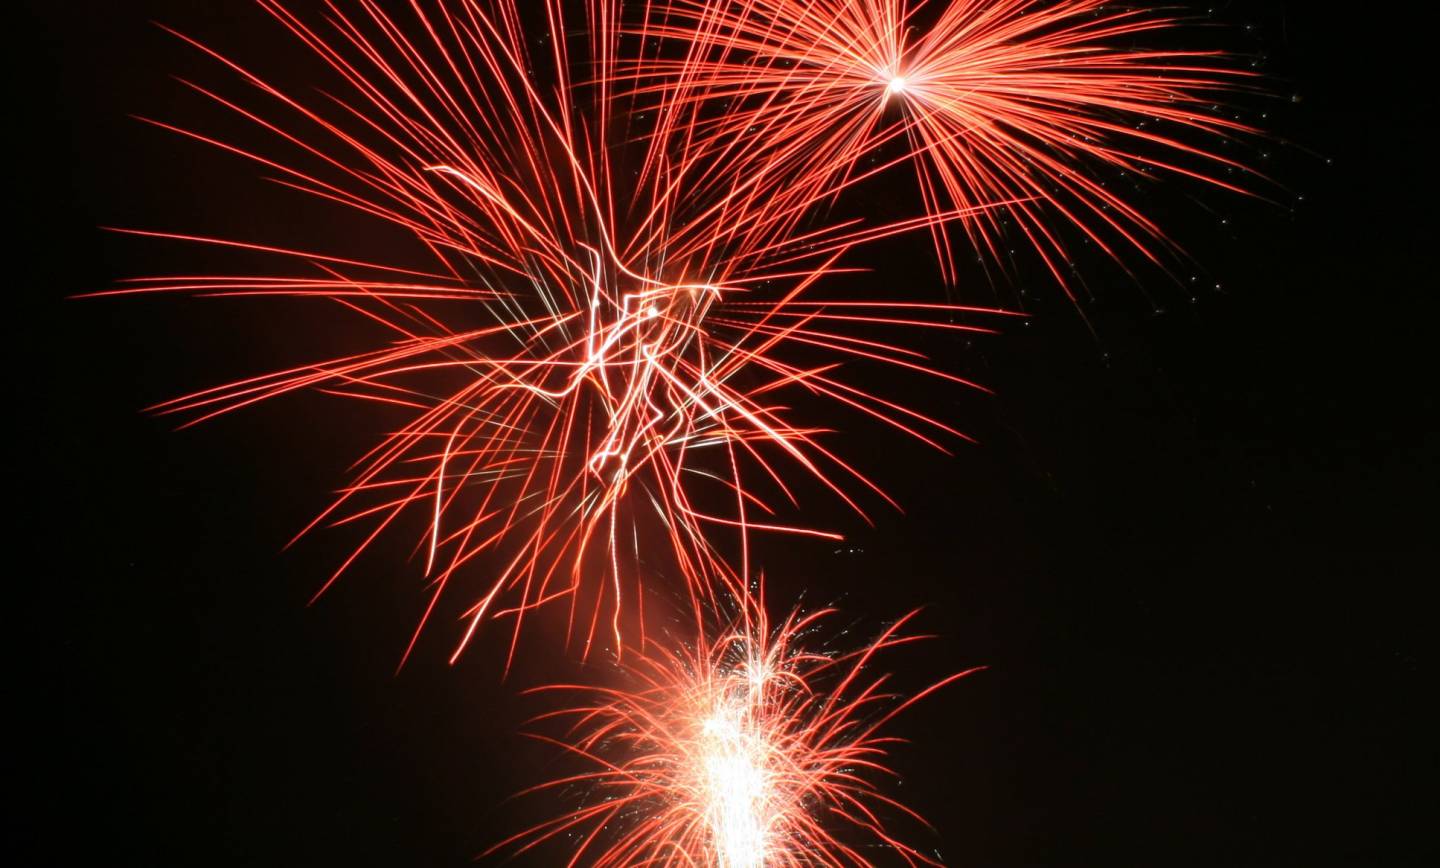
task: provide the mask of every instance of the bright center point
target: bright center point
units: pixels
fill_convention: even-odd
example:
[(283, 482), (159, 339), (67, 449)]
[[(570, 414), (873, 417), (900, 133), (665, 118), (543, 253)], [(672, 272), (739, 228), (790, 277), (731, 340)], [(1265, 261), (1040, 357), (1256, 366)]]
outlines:
[(894, 76), (889, 79), (886, 88), (887, 95), (896, 94), (903, 92), (907, 85), (907, 79), (903, 76)]

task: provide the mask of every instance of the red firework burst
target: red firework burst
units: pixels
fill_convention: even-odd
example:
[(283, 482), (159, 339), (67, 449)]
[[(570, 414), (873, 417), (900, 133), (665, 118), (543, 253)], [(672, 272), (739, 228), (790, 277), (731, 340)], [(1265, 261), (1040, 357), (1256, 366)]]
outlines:
[[(733, 575), (708, 541), (718, 526), (738, 534), (742, 577), (749, 530), (831, 535), (771, 518), (792, 493), (797, 468), (860, 510), (849, 486), (880, 490), (821, 442), (822, 429), (791, 422), (777, 396), (790, 389), (830, 399), (933, 443), (962, 433), (944, 422), (848, 384), (836, 370), (843, 361), (866, 360), (965, 384), (900, 343), (846, 333), (848, 326), (989, 331), (952, 320), (979, 311), (946, 305), (814, 299), (814, 286), (854, 244), (959, 216), (953, 213), (868, 229), (851, 223), (793, 232), (814, 203), (772, 192), (744, 163), (702, 162), (681, 131), (661, 118), (644, 135), (614, 90), (622, 35), (618, 4), (592, 0), (578, 38), (560, 2), (417, 2), (403, 22), (370, 0), (312, 22), (273, 0), (258, 3), (336, 76), (335, 92), (305, 97), (192, 40), (254, 90), (245, 100), (186, 83), (268, 137), (274, 148), (241, 147), (221, 137), (155, 121), (160, 126), (259, 163), (285, 186), (404, 229), (428, 251), (426, 261), (402, 263), (175, 233), (140, 233), (276, 257), (291, 273), (183, 275), (140, 279), (121, 291), (323, 298), (384, 328), (394, 339), (378, 346), (202, 391), (158, 406), (193, 422), (297, 390), (313, 389), (401, 409), (409, 418), (358, 462), (356, 476), (313, 524), (367, 524), (363, 541), (324, 587), (406, 512), (428, 517), (418, 546), (431, 596), (415, 636), (465, 574), (486, 574), (471, 590), (461, 650), (486, 619), (512, 616), (516, 639), (528, 611), (553, 600), (569, 599), (571, 628), (588, 653), (607, 611), (614, 647), (621, 648), (622, 600), (634, 600), (642, 548), (652, 566), (664, 550), (696, 598), (714, 593), (713, 576)], [(821, 363), (786, 361), (787, 346), (833, 357)]]
[[(1116, 180), (1167, 173), (1244, 193), (1227, 175), (1248, 170), (1216, 149), (1221, 140), (1255, 131), (1219, 113), (1215, 98), (1243, 87), (1250, 74), (1227, 65), (1219, 53), (1133, 47), (1140, 37), (1160, 38), (1183, 22), (1173, 14), (1111, 5), (1107, 0), (962, 0), (928, 4), (921, 0), (668, 0), (656, 4), (645, 32), (686, 46), (683, 59), (646, 58), (633, 66), (640, 90), (678, 108), (673, 117), (697, 143), (694, 159), (748, 160), (768, 195), (807, 204), (902, 160), (914, 162), (926, 210), (933, 218), (957, 210), (971, 245), (990, 261), (1001, 261), (1003, 227), (1011, 220), (1068, 293), (1071, 256), (1060, 226), (1067, 223), (1113, 258), (1128, 250), (1158, 263), (1162, 249), (1176, 250), (1160, 226), (1117, 189)], [(945, 278), (955, 280), (955, 251), (943, 218), (931, 223)], [(861, 158), (879, 158), (894, 141), (904, 156), (873, 167)]]
[[(323, 299), (387, 333), (382, 343), (187, 395), (155, 408), (193, 423), (299, 390), (315, 389), (405, 414), (402, 422), (356, 462), (354, 478), (312, 524), (362, 525), (363, 538), (321, 592), (407, 513), (425, 516), (415, 546), (430, 597), (405, 656), (429, 620), (455, 595), (464, 628), (456, 656), (487, 620), (513, 618), (512, 657), (529, 613), (553, 601), (569, 601), (568, 639), (629, 649), (628, 688), (555, 687), (584, 693), (561, 744), (594, 767), (541, 788), (584, 786), (592, 801), (503, 844), (529, 849), (562, 834), (578, 840), (569, 864), (767, 866), (870, 865), (857, 838), (885, 847), (911, 865), (938, 864), (888, 830), (888, 815), (919, 817), (882, 791), (891, 719), (962, 672), (908, 698), (867, 672), (878, 652), (916, 640), (900, 633), (909, 615), (860, 650), (831, 656), (806, 648), (827, 611), (791, 616), (773, 630), (748, 584), (751, 532), (836, 535), (786, 518), (804, 478), (864, 513), (863, 496), (889, 497), (784, 403), (794, 393), (869, 416), (937, 448), (965, 435), (947, 422), (855, 385), (840, 366), (868, 362), (970, 388), (898, 335), (918, 329), (987, 333), (971, 319), (1004, 311), (905, 301), (814, 297), (852, 247), (905, 231), (931, 231), (946, 279), (956, 279), (953, 222), (981, 254), (997, 260), (1005, 224), (1012, 220), (1063, 285), (1068, 261), (1064, 223), (1117, 258), (1128, 247), (1157, 262), (1169, 242), (1160, 227), (1095, 172), (1173, 172), (1239, 192), (1222, 174), (1244, 167), (1188, 139), (1233, 137), (1251, 130), (1207, 110), (1211, 97), (1243, 81), (1210, 53), (1134, 49), (1124, 42), (1174, 26), (1176, 18), (1082, 0), (662, 0), (622, 15), (620, 0), (413, 0), (403, 15), (374, 0), (300, 16), (279, 0), (255, 1), (334, 78), (332, 93), (287, 88), (195, 41), (251, 89), (244, 98), (186, 82), (270, 142), (262, 147), (164, 122), (151, 123), (259, 164), (287, 188), (403, 230), (425, 251), (421, 259), (154, 231), (135, 233), (272, 258), (270, 269), (141, 278), (110, 294), (177, 293)], [(881, 226), (829, 220), (830, 206), (847, 188), (900, 162), (913, 162), (920, 183), (919, 217)], [(640, 575), (676, 574), (685, 585), (698, 636), (675, 651), (645, 636)], [(708, 639), (705, 614), (737, 601), (740, 623)], [(711, 541), (728, 533), (736, 563)]]
[(935, 690), (977, 670), (963, 671), (906, 698), (887, 690), (888, 676), (868, 674), (877, 653), (924, 637), (902, 635), (907, 615), (859, 651), (833, 656), (806, 649), (829, 610), (792, 615), (773, 630), (758, 608), (712, 641), (700, 640), (682, 653), (651, 644), (647, 653), (629, 655), (626, 673), (633, 685), (623, 689), (559, 685), (542, 690), (579, 691), (585, 698), (577, 706), (542, 717), (572, 721), (562, 738), (536, 735), (580, 757), (592, 769), (535, 787), (534, 791), (583, 787), (587, 804), (497, 845), (495, 851), (518, 845), (522, 853), (558, 836), (566, 836), (570, 866), (707, 865), (728, 868), (874, 864), (860, 849), (879, 844), (911, 865), (940, 865), (887, 830), (886, 815), (901, 815), (923, 823), (917, 814), (878, 789), (877, 779), (893, 776), (884, 763), (896, 739), (882, 734), (890, 720)]

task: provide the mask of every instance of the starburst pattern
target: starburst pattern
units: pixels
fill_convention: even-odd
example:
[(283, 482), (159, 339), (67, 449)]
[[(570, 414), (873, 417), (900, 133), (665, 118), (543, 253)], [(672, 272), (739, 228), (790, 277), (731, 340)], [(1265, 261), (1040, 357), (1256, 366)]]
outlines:
[[(961, 0), (929, 4), (907, 0), (668, 0), (655, 4), (644, 33), (686, 46), (682, 57), (647, 57), (632, 64), (639, 90), (664, 103), (698, 144), (698, 159), (746, 160), (770, 196), (808, 202), (906, 161), (914, 164), (925, 211), (933, 217), (957, 210), (969, 245), (991, 263), (1004, 261), (1005, 225), (1013, 224), (1060, 284), (1070, 289), (1072, 252), (1065, 225), (1117, 260), (1128, 251), (1157, 263), (1176, 246), (1156, 220), (1127, 198), (1114, 180), (1170, 174), (1239, 193), (1245, 188), (1228, 178), (1248, 169), (1221, 149), (1223, 142), (1255, 130), (1218, 112), (1217, 98), (1248, 86), (1250, 75), (1216, 52), (1142, 46), (1146, 38), (1159, 45), (1184, 22), (1175, 13), (1112, 5), (1104, 0)], [(944, 275), (955, 280), (957, 251), (947, 219), (930, 222)]]

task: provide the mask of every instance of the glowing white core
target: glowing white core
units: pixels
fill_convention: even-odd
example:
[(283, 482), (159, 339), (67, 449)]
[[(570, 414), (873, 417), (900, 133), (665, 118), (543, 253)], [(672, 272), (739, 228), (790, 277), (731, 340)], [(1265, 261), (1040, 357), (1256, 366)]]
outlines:
[(903, 92), (907, 86), (908, 82), (904, 76), (894, 76), (889, 79), (886, 88), (887, 95), (899, 94)]
[(764, 769), (763, 748), (754, 734), (748, 731), (741, 710), (732, 707), (718, 709), (703, 725), (703, 759), (708, 820), (718, 853), (721, 868), (763, 868), (766, 852), (766, 825), (763, 813), (768, 787)]

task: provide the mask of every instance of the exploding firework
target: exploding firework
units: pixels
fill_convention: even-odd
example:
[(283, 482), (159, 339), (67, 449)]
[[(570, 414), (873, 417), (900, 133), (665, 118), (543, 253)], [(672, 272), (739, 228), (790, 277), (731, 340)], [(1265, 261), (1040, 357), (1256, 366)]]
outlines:
[[(187, 83), (271, 143), (241, 147), (225, 137), (162, 122), (157, 125), (256, 162), (286, 187), (400, 228), (418, 243), (421, 257), (339, 255), (264, 243), (162, 232), (140, 234), (205, 244), (249, 258), (261, 254), (287, 270), (146, 278), (119, 291), (323, 298), (389, 333), (383, 344), (190, 394), (156, 408), (194, 422), (305, 388), (366, 401), (407, 418), (357, 463), (354, 479), (312, 524), (359, 525), (364, 538), (325, 587), (406, 513), (425, 515), (425, 531), (415, 541), (431, 596), (415, 635), (462, 584), (469, 586), (460, 651), (486, 619), (513, 617), (516, 640), (528, 612), (551, 601), (570, 601), (570, 632), (588, 652), (596, 638), (622, 648), (622, 620), (643, 625), (621, 602), (639, 603), (635, 575), (665, 572), (683, 577), (697, 598), (716, 592), (708, 577), (734, 575), (709, 541), (721, 530), (736, 534), (742, 564), (752, 530), (831, 535), (775, 516), (796, 501), (794, 476), (807, 476), (861, 510), (852, 488), (882, 491), (821, 441), (825, 429), (791, 422), (779, 396), (795, 389), (881, 420), (936, 446), (963, 434), (945, 422), (849, 384), (838, 369), (842, 362), (879, 363), (969, 386), (881, 330), (990, 331), (960, 319), (981, 311), (945, 305), (814, 297), (816, 285), (856, 243), (933, 224), (933, 217), (868, 228), (850, 222), (793, 229), (813, 203), (773, 196), (741, 163), (702, 165), (676, 129), (657, 119), (649, 129), (615, 92), (623, 34), (617, 5), (595, 0), (577, 28), (561, 2), (416, 2), (403, 22), (367, 0), (313, 23), (276, 1), (258, 3), (335, 76), (333, 92), (303, 96), (205, 45), (189, 40), (249, 86), (243, 98)], [(787, 348), (803, 349), (805, 361), (787, 360)]]
[[(414, 0), (402, 14), (367, 0), (310, 19), (277, 0), (255, 0), (333, 79), (325, 92), (283, 86), (212, 48), (181, 36), (239, 77), (244, 96), (185, 82), (247, 127), (240, 136), (151, 122), (259, 165), (288, 189), (399, 229), (415, 249), (303, 250), (293, 244), (145, 230), (134, 234), (201, 244), (267, 266), (137, 279), (116, 292), (323, 299), (385, 335), (384, 342), (170, 400), (155, 409), (194, 423), (300, 390), (316, 390), (405, 415), (356, 465), (353, 478), (311, 525), (358, 525), (363, 539), (320, 590), (330, 587), (379, 537), (425, 517), (414, 543), (430, 596), (405, 656), (445, 600), (465, 622), (457, 656), (487, 620), (513, 619), (512, 657), (529, 614), (550, 602), (569, 601), (568, 639), (625, 650), (627, 687), (554, 687), (585, 696), (580, 705), (545, 717), (572, 724), (560, 744), (592, 766), (539, 789), (583, 788), (587, 804), (502, 844), (528, 850), (562, 836), (575, 843), (569, 864), (763, 866), (870, 865), (863, 848), (881, 846), (911, 865), (938, 863), (890, 831), (893, 817), (920, 818), (885, 792), (888, 722), (957, 674), (907, 698), (869, 671), (878, 653), (909, 642), (903, 618), (859, 651), (830, 654), (812, 650), (825, 610), (771, 625), (748, 587), (753, 532), (837, 536), (793, 519), (802, 479), (860, 511), (884, 490), (827, 444), (828, 426), (802, 422), (788, 400), (866, 415), (937, 448), (966, 435), (944, 420), (857, 385), (842, 365), (871, 364), (977, 389), (929, 360), (907, 337), (919, 329), (972, 333), (1003, 312), (928, 302), (816, 295), (853, 247), (904, 232), (931, 232), (945, 278), (956, 280), (956, 223), (978, 253), (998, 262), (1006, 225), (1013, 222), (1063, 286), (1069, 261), (1065, 225), (1116, 258), (1128, 247), (1157, 262), (1170, 243), (1160, 226), (1106, 182), (1103, 173), (1174, 173), (1240, 192), (1221, 176), (1244, 167), (1190, 138), (1225, 139), (1251, 130), (1208, 109), (1212, 97), (1244, 81), (1210, 53), (1130, 48), (1130, 40), (1176, 25), (1174, 16), (1107, 7), (1099, 0), (916, 0), (669, 0), (622, 9), (618, 0)], [(830, 217), (845, 190), (902, 162), (914, 163), (921, 198), (917, 217), (880, 225)], [(640, 576), (678, 576), (697, 626), (693, 640), (673, 647), (645, 634)], [(743, 614), (735, 626), (707, 639), (707, 615), (733, 600)]]
[(879, 845), (912, 865), (940, 865), (887, 830), (899, 816), (923, 823), (917, 814), (883, 792), (878, 780), (890, 776), (885, 757), (896, 740), (882, 732), (894, 717), (935, 690), (977, 670), (958, 673), (905, 699), (887, 689), (888, 676), (868, 674), (878, 653), (923, 637), (903, 635), (907, 615), (859, 651), (832, 656), (807, 650), (828, 610), (792, 615), (773, 630), (756, 606), (753, 613), (709, 642), (702, 640), (681, 653), (653, 644), (646, 653), (627, 655), (630, 688), (556, 686), (543, 690), (578, 691), (585, 699), (574, 707), (544, 717), (571, 721), (563, 737), (536, 736), (577, 755), (590, 769), (540, 786), (534, 790), (581, 789), (587, 793), (585, 805), (497, 845), (495, 851), (517, 846), (524, 852), (562, 836), (573, 849), (568, 865), (706, 865), (727, 868), (874, 864), (861, 850)]
[[(959, 224), (984, 261), (1003, 262), (1003, 228), (1012, 223), (1068, 293), (1072, 259), (1065, 224), (1114, 258), (1129, 251), (1163, 265), (1161, 253), (1177, 251), (1161, 227), (1119, 189), (1139, 179), (1168, 173), (1243, 193), (1228, 176), (1248, 171), (1217, 146), (1253, 129), (1219, 113), (1216, 98), (1243, 88), (1250, 74), (1227, 65), (1220, 53), (1136, 47), (1142, 36), (1161, 43), (1182, 21), (1172, 13), (1110, 5), (1106, 0), (962, 0), (929, 4), (907, 0), (670, 0), (657, 4), (644, 33), (686, 46), (683, 57), (654, 57), (634, 64), (637, 88), (677, 108), (675, 122), (697, 141), (696, 159), (748, 160), (768, 195), (809, 204), (902, 161), (913, 162), (927, 213), (964, 212)], [(930, 223), (944, 275), (956, 279), (956, 253), (947, 219)]]

